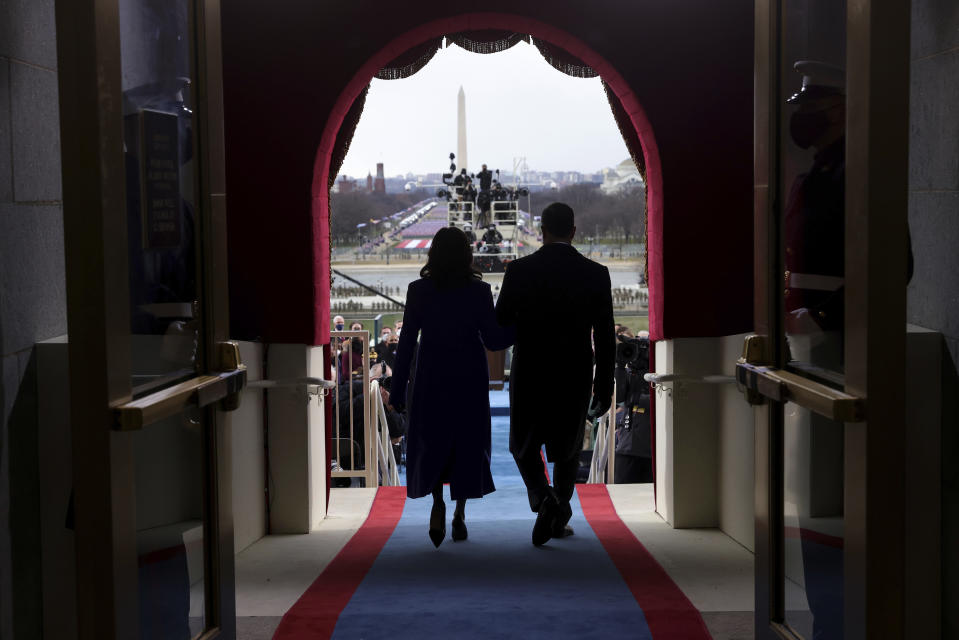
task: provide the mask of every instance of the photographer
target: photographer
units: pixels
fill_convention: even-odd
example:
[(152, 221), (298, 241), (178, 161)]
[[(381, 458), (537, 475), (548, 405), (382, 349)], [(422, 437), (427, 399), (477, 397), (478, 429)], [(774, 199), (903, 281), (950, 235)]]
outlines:
[(649, 385), (643, 379), (649, 368), (649, 338), (633, 338), (626, 327), (620, 327), (617, 336), (616, 366), (614, 374), (617, 384), (616, 441), (614, 482), (619, 483), (647, 483), (653, 481), (652, 464)]
[(484, 245), (483, 252), (488, 253), (499, 253), (499, 244), (502, 242), (503, 238), (502, 234), (496, 229), (495, 225), (490, 224), (488, 227), (482, 238)]
[(479, 222), (480, 226), (487, 224), (490, 219), (489, 214), (491, 207), (492, 196), (491, 189), (493, 174), (488, 168), (486, 164), (482, 164), (482, 170), (477, 174), (480, 184), (479, 194), (476, 200), (477, 207), (479, 211)]
[(475, 176), (479, 179), (480, 185), (480, 191), (489, 191), (491, 187), (492, 183), (493, 172), (488, 169), (485, 163), (482, 166), (482, 170)]

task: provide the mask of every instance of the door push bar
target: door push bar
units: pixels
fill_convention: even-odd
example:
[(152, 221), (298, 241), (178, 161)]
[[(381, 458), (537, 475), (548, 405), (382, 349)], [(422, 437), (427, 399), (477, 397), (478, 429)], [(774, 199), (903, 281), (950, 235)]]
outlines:
[(246, 386), (247, 368), (241, 361), (238, 342), (228, 341), (216, 344), (217, 367), (218, 371), (205, 375), (198, 376), (132, 401), (114, 407), (114, 429), (122, 431), (138, 430), (146, 426), (181, 412), (189, 407), (205, 407), (215, 402), (220, 402), (220, 408), (225, 411), (233, 411), (239, 407), (239, 393)]
[(826, 417), (841, 422), (861, 422), (866, 420), (866, 400), (835, 389), (793, 372), (782, 370), (765, 364), (768, 344), (768, 336), (750, 335), (744, 339), (743, 355), (738, 359), (736, 367), (736, 381), (750, 404), (758, 405), (770, 400), (777, 402), (790, 401)]

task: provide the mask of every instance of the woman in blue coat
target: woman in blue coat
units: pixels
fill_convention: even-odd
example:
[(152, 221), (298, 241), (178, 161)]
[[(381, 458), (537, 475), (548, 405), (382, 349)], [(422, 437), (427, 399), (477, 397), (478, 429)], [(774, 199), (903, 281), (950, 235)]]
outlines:
[(411, 499), (432, 494), (434, 502), (430, 520), (429, 536), (438, 548), (445, 536), (445, 504), (443, 500), (443, 483), (449, 481), (451, 498), (457, 502), (451, 528), (453, 540), (466, 540), (465, 505), (468, 498), (480, 498), (495, 490), (490, 470), (490, 411), (488, 389), (489, 376), (486, 349), (501, 350), (512, 344), (512, 333), (497, 324), (489, 284), (481, 281), (479, 272), (472, 266), (472, 252), (465, 233), (450, 226), (437, 231), (419, 279), (408, 286), (401, 336), (393, 370), (390, 405), (401, 410), (406, 402), (411, 362), (416, 351), (407, 437), (407, 493)]

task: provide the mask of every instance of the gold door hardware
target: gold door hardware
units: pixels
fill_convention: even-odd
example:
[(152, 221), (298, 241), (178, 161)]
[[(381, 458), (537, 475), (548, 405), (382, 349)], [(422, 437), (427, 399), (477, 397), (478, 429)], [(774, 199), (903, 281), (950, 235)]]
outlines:
[(746, 336), (744, 341), (743, 356), (737, 361), (736, 380), (750, 404), (761, 404), (767, 400), (778, 402), (790, 401), (831, 419), (841, 422), (863, 422), (866, 417), (866, 399), (845, 393), (798, 374), (769, 366), (764, 361), (767, 354), (768, 339), (764, 336)]
[(246, 384), (247, 374), (246, 366), (241, 362), (238, 344), (233, 341), (217, 343), (216, 354), (218, 371), (207, 375), (198, 376), (132, 401), (114, 407), (115, 420), (114, 428), (121, 431), (135, 430), (181, 412), (191, 406), (204, 407), (219, 401), (222, 409), (226, 411), (235, 410), (239, 405), (239, 395)]

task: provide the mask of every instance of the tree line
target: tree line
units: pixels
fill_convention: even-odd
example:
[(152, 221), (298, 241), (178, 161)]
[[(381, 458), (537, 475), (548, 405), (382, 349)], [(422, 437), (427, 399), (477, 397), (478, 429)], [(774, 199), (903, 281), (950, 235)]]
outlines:
[[(576, 216), (577, 235), (581, 241), (587, 237), (608, 238), (620, 238), (627, 242), (641, 242), (645, 235), (645, 188), (641, 185), (610, 194), (604, 193), (597, 184), (584, 183), (565, 186), (556, 190), (532, 193), (532, 207), (534, 215), (541, 215), (544, 208), (553, 201), (565, 202), (573, 208)], [(401, 194), (369, 193), (364, 191), (331, 194), (332, 207), (331, 228), (334, 244), (355, 244), (362, 236), (371, 237), (369, 226), (357, 228), (357, 224), (367, 223), (372, 219), (380, 219), (405, 209), (431, 196), (430, 192), (421, 189)]]
[(621, 237), (626, 244), (633, 242), (642, 242), (645, 235), (645, 188), (641, 185), (609, 194), (604, 193), (597, 184), (584, 183), (565, 186), (557, 191), (534, 194), (533, 207), (535, 215), (541, 215), (544, 208), (553, 201), (559, 201), (567, 204), (574, 210), (578, 241), (582, 242), (587, 237), (596, 237), (600, 239), (615, 237)]

